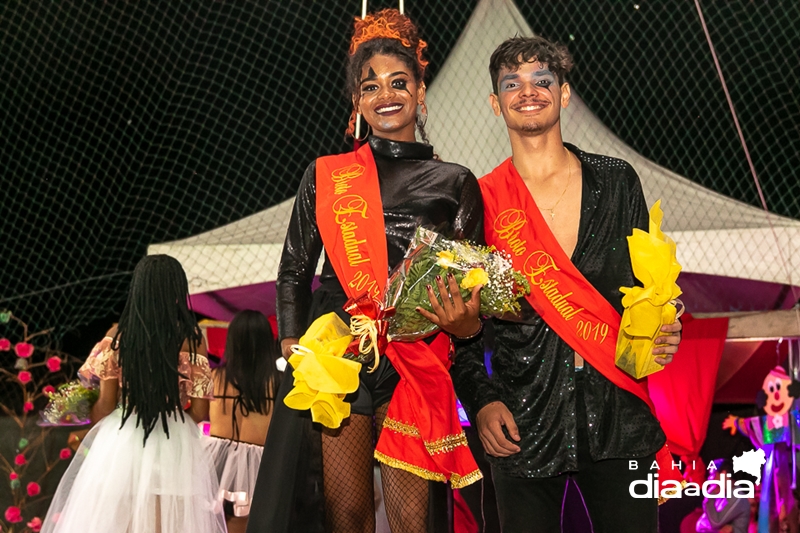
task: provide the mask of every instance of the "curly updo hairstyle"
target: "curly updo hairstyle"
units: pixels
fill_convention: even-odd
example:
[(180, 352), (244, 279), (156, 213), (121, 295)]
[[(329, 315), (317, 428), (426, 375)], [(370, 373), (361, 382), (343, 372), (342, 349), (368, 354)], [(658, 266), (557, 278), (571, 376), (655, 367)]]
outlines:
[[(358, 102), (360, 98), (360, 78), (363, 65), (375, 55), (391, 55), (401, 60), (414, 75), (417, 84), (422, 83), (428, 62), (422, 54), (428, 44), (420, 38), (418, 29), (412, 21), (396, 9), (384, 9), (373, 14), (368, 14), (365, 18), (355, 17), (354, 33), (351, 39), (346, 70), (347, 90), (353, 102), (353, 108), (346, 133), (350, 137), (354, 136)], [(417, 127), (424, 142), (429, 143), (424, 128), (424, 118), (417, 114)]]

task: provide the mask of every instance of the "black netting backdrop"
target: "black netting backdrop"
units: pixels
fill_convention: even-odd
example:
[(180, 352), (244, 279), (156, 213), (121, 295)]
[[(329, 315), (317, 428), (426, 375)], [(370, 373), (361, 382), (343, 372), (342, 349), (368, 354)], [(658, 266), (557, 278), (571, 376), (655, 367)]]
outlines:
[[(349, 114), (342, 70), (353, 17), (360, 11), (360, 2), (263, 1), (256, 3), (213, 1), (151, 2), (55, 2), (47, 1), (4, 2), (0, 8), (0, 141), (0, 308), (10, 308), (34, 328), (57, 327), (60, 333), (121, 310), (132, 268), (150, 244), (188, 237), (256, 213), (292, 196), (305, 166), (316, 156), (347, 149), (343, 134)], [(568, 44), (577, 59), (572, 84), (592, 111), (615, 133), (644, 156), (711, 189), (753, 205), (760, 204), (693, 2), (670, 0), (631, 2), (586, 0), (517, 2), (532, 31)], [(771, 211), (800, 219), (800, 185), (795, 171), (800, 164), (800, 3), (791, 0), (771, 2), (705, 2), (702, 7)], [(477, 2), (450, 0), (408, 1), (405, 8), (430, 44), (430, 79), (432, 83), (471, 15)], [(396, 5), (392, 2), (370, 2), (370, 9)]]

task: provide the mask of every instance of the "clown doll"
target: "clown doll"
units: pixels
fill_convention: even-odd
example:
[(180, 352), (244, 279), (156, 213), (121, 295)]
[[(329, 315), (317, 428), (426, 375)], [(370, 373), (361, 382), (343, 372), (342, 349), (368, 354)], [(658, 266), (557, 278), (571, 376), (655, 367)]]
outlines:
[(791, 379), (782, 367), (776, 366), (766, 377), (756, 399), (757, 404), (766, 413), (762, 416), (742, 418), (730, 415), (723, 421), (722, 428), (727, 429), (734, 435), (737, 431), (749, 437), (753, 445), (764, 450), (767, 458), (762, 478), (761, 497), (759, 508), (759, 533), (774, 533), (780, 531), (798, 532), (798, 509), (792, 489), (794, 463), (792, 455), (793, 446), (800, 443), (800, 431), (798, 427), (798, 411), (800, 396), (800, 382)]

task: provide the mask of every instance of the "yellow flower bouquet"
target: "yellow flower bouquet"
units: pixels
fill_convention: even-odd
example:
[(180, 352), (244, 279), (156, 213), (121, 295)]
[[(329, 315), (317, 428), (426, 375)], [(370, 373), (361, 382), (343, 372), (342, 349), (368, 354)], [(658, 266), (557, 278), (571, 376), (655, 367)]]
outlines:
[(638, 380), (664, 368), (657, 363), (652, 351), (663, 324), (673, 324), (684, 308), (677, 298), (682, 292), (676, 282), (682, 268), (676, 257), (676, 243), (661, 230), (663, 215), (659, 199), (650, 210), (649, 233), (635, 228), (628, 240), (632, 266), (635, 276), (643, 286), (621, 287), (620, 291), (624, 294), (622, 301), (624, 311), (622, 316), (616, 350), (616, 365)]
[(499, 316), (506, 313), (516, 313), (521, 308), (518, 299), (529, 292), (530, 288), (526, 278), (514, 269), (509, 258), (493, 247), (478, 246), (466, 241), (447, 240), (436, 232), (423, 228), (418, 228), (403, 261), (390, 272), (384, 303), (386, 307), (395, 307), (395, 315), (389, 319), (388, 336), (393, 341), (414, 341), (436, 332), (439, 328), (416, 311), (417, 306), (432, 312), (427, 290), (428, 285), (435, 285), (436, 276), (444, 277), (451, 272), (458, 283), (462, 299), (468, 300), (474, 287), (482, 284), (480, 313), (485, 316)]

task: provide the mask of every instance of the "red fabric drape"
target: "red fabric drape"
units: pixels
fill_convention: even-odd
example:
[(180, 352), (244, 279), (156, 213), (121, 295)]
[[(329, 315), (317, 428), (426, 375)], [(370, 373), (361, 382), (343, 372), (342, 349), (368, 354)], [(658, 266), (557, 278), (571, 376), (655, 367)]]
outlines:
[(453, 512), (454, 516), (454, 533), (479, 533), (480, 530), (477, 521), (467, 503), (461, 495), (459, 489), (454, 489), (453, 494), (454, 508)]
[(699, 461), (700, 450), (705, 440), (715, 388), (717, 374), (728, 329), (728, 318), (695, 319), (687, 313), (681, 320), (683, 324), (681, 344), (674, 360), (661, 371), (649, 376), (649, 391), (667, 438), (668, 445), (671, 452), (682, 457), (684, 468), (694, 460)]

